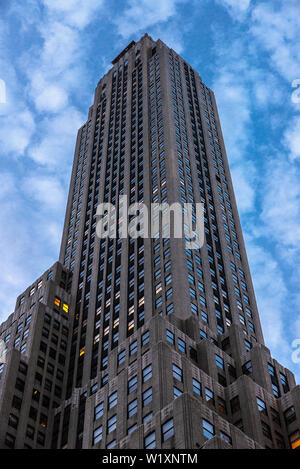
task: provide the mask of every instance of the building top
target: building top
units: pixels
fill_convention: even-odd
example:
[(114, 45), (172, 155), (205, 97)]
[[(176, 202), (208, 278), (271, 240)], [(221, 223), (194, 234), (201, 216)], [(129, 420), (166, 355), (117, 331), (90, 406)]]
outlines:
[(112, 62), (113, 65), (119, 61), (121, 57), (125, 55), (127, 51), (128, 52), (136, 43), (133, 39), (133, 41), (131, 41), (129, 45), (115, 58)]

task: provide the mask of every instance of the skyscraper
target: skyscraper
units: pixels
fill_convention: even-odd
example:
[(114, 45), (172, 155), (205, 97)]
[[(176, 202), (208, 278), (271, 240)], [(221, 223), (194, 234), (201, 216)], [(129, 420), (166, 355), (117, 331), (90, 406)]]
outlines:
[[(300, 446), (300, 388), (296, 385), (293, 374), (272, 358), (264, 342), (223, 140), (214, 94), (202, 81), (199, 75), (181, 57), (159, 40), (154, 42), (147, 34), (138, 43), (133, 41), (112, 61), (113, 67), (98, 83), (86, 123), (79, 129), (76, 146), (59, 261), (17, 299), (16, 310), (0, 328), (0, 337), (6, 344), (5, 364), (0, 365), (0, 448), (163, 448), (167, 449), (228, 448), (295, 448)], [(115, 218), (122, 218), (119, 196), (127, 196), (128, 204), (204, 204), (205, 245), (198, 249), (188, 249), (186, 237), (97, 237), (97, 208), (100, 203), (111, 203), (116, 207)]]

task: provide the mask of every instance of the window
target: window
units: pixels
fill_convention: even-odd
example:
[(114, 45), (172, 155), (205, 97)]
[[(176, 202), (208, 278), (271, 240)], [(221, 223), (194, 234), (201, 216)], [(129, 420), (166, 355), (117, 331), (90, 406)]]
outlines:
[(5, 445), (10, 448), (14, 448), (15, 442), (15, 437), (12, 435), (8, 433), (6, 433), (5, 440)]
[(219, 412), (225, 415), (227, 414), (226, 406), (226, 402), (220, 397), (218, 395), (218, 403), (217, 408)]
[(143, 346), (147, 344), (148, 342), (149, 344), (150, 334), (148, 330), (147, 333), (146, 331), (143, 335), (142, 333), (141, 340), (141, 346)]
[(125, 350), (121, 351), (118, 355), (118, 365), (120, 365), (124, 362), (125, 362), (126, 355), (126, 351)]
[(128, 406), (128, 418), (130, 418), (137, 413), (138, 402), (137, 399), (135, 399), (129, 403)]
[(261, 421), (262, 429), (264, 436), (265, 436), (269, 439), (272, 440), (272, 436), (270, 426), (263, 421)]
[(173, 418), (170, 419), (162, 425), (162, 440), (163, 442), (174, 436), (174, 425)]
[(248, 375), (252, 373), (253, 371), (252, 367), (252, 363), (253, 362), (249, 361), (247, 362), (242, 366), (242, 370), (243, 374)]
[(182, 393), (182, 391), (176, 387), (173, 387), (173, 393), (174, 399), (175, 399), (181, 395)]
[(142, 379), (143, 383), (144, 383), (150, 379), (152, 378), (152, 366), (150, 363), (150, 365), (143, 369), (142, 372)]
[(143, 419), (143, 423), (145, 423), (150, 420), (151, 420), (153, 416), (152, 412), (150, 412), (144, 416)]
[(144, 407), (150, 403), (152, 402), (152, 388), (150, 388), (146, 390), (142, 395), (143, 403), (143, 407)]
[(93, 432), (93, 445), (94, 445), (100, 441), (102, 440), (103, 430), (102, 424), (101, 426), (97, 427)]
[(108, 418), (107, 427), (107, 432), (108, 434), (115, 430), (116, 428), (117, 421), (117, 417), (116, 414), (114, 415), (109, 419)]
[(193, 386), (193, 392), (198, 395), (201, 396), (202, 392), (201, 391), (201, 384), (197, 379), (193, 378), (192, 380)]
[(136, 390), (137, 388), (137, 376), (135, 376), (129, 380), (128, 383), (128, 394), (129, 394)]
[(166, 331), (166, 335), (167, 341), (171, 343), (173, 345), (175, 344), (175, 340), (174, 335), (172, 332), (167, 329)]
[(273, 393), (276, 398), (280, 397), (280, 393), (278, 385), (274, 383), (272, 383), (272, 385)]
[(202, 420), (203, 428), (203, 434), (206, 438), (210, 439), (214, 437), (215, 433), (215, 431), (214, 427), (211, 423), (204, 419)]
[(60, 307), (61, 301), (58, 297), (55, 297), (54, 301), (54, 305), (58, 307)]
[(239, 411), (240, 409), (240, 405), (239, 396), (235, 396), (233, 399), (232, 398), (230, 402), (231, 410), (232, 414), (233, 414)]
[(118, 396), (117, 391), (113, 393), (109, 396), (108, 400), (108, 404), (109, 402), (108, 408), (111, 409), (117, 405)]
[(300, 431), (298, 430), (297, 430), (289, 436), (289, 439), (291, 447), (293, 450), (299, 448), (300, 446)]
[(228, 444), (232, 445), (232, 440), (230, 436), (225, 433), (221, 431), (220, 430), (220, 435), (221, 439), (222, 439), (228, 443)]
[(32, 396), (32, 400), (36, 401), (38, 402), (40, 398), (40, 393), (37, 389), (33, 389)]
[(9, 417), (8, 425), (12, 427), (13, 428), (17, 429), (19, 420), (18, 417), (13, 414), (10, 414)]
[(101, 416), (102, 418), (104, 407), (104, 403), (102, 402), (96, 406), (94, 410), (94, 419), (96, 420), (100, 418)]
[(36, 408), (35, 410), (35, 408), (31, 406), (30, 409), (29, 414), (29, 418), (30, 418), (35, 421), (36, 421), (38, 412)]
[(178, 350), (183, 351), (181, 352), (186, 353), (186, 346), (185, 342), (182, 339), (178, 338)]
[(127, 435), (129, 435), (134, 431), (135, 431), (136, 428), (137, 430), (137, 425), (136, 423), (134, 424), (130, 427), (129, 427), (127, 431)]
[(155, 431), (151, 433), (144, 438), (144, 448), (147, 449), (155, 449), (156, 447), (156, 438)]
[(40, 416), (40, 425), (44, 428), (48, 427), (47, 426), (48, 419), (46, 415), (42, 414)]
[(289, 390), (289, 385), (287, 379), (287, 378), (284, 374), (280, 373), (280, 378), (281, 382), (284, 392), (285, 393), (289, 392), (290, 388)]
[(281, 422), (279, 412), (273, 408), (271, 406), (270, 408), (271, 414), (273, 422), (274, 422), (280, 426), (281, 426)]
[(173, 377), (179, 381), (182, 382), (183, 380), (182, 371), (183, 370), (176, 365), (174, 363), (172, 367), (173, 371)]
[(296, 419), (295, 407), (294, 406), (290, 406), (284, 413), (284, 416), (286, 424), (288, 425), (295, 421)]
[(209, 388), (205, 388), (205, 400), (209, 403), (214, 405), (215, 404), (214, 393)]
[(27, 425), (26, 434), (27, 437), (31, 439), (35, 438), (34, 437), (35, 432), (35, 428), (30, 425)]
[(134, 342), (130, 344), (129, 350), (129, 354), (130, 356), (134, 355), (137, 351), (138, 345), (136, 339)]
[(111, 441), (111, 442), (106, 445), (106, 449), (110, 449), (112, 448), (116, 445), (116, 441), (115, 439)]
[(223, 358), (216, 354), (215, 356), (216, 358), (216, 365), (223, 370), (224, 370), (224, 362)]
[(19, 378), (16, 379), (15, 388), (22, 392), (24, 391), (25, 386), (25, 382)]
[(257, 397), (257, 404), (259, 412), (264, 413), (262, 414), (268, 415), (267, 412), (267, 410), (265, 402), (261, 400), (261, 399)]
[(252, 347), (251, 343), (249, 341), (245, 339), (244, 342), (245, 343), (246, 351), (250, 351)]

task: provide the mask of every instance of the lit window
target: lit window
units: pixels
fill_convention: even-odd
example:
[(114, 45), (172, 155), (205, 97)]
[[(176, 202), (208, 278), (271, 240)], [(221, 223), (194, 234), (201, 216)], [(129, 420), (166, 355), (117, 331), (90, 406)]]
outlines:
[(297, 431), (290, 435), (289, 438), (290, 443), (293, 450), (299, 448), (300, 446), (300, 432), (298, 429)]
[(55, 306), (60, 307), (61, 300), (57, 297), (55, 297), (54, 302)]

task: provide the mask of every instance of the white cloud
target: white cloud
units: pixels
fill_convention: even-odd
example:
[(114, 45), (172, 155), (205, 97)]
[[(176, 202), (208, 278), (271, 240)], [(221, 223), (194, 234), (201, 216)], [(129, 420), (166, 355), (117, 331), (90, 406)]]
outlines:
[(214, 90), (222, 124), (222, 128), (229, 155), (230, 162), (234, 162), (241, 159), (244, 150), (248, 142), (251, 130), (250, 129), (251, 118), (250, 115), (250, 96), (249, 89), (238, 74), (233, 71), (228, 70), (226, 64), (223, 69), (221, 68), (217, 71), (219, 72), (213, 84), (213, 90)]
[(187, 0), (150, 0), (152, 1), (144, 0), (127, 0), (128, 7), (122, 15), (117, 17), (114, 21), (117, 27), (119, 33), (122, 37), (127, 38), (139, 32), (146, 32), (146, 29), (159, 23), (165, 22), (170, 19), (175, 15), (178, 4), (185, 2)]
[(32, 199), (36, 200), (42, 204), (44, 209), (49, 209), (61, 210), (61, 207), (65, 205), (66, 201), (66, 194), (60, 182), (57, 178), (48, 176), (40, 175), (37, 173), (33, 175), (25, 178), (22, 184), (23, 189)]
[(247, 212), (253, 211), (255, 204), (255, 192), (254, 188), (255, 168), (249, 164), (235, 166), (231, 169), (231, 173), (239, 211), (240, 214), (243, 214)]
[(294, 160), (298, 158), (300, 158), (300, 115), (298, 114), (289, 122), (284, 134), (284, 143), (288, 149), (290, 154), (291, 159)]
[(23, 155), (31, 141), (31, 139), (35, 129), (34, 117), (32, 113), (27, 109), (16, 107), (14, 112), (13, 110), (7, 115), (0, 116), (0, 134), (1, 148), (3, 153), (12, 153), (17, 156)]
[(40, 136), (37, 143), (32, 144), (28, 150), (28, 154), (35, 162), (50, 168), (59, 168), (63, 170), (71, 164), (75, 146), (77, 131), (84, 121), (84, 117), (76, 108), (68, 107), (67, 109), (52, 117), (45, 117), (40, 123)]
[(266, 2), (259, 3), (253, 8), (252, 15), (252, 20), (250, 30), (255, 38), (265, 49), (268, 52), (271, 63), (280, 74), (286, 79), (290, 81), (300, 77), (300, 59), (299, 38), (299, 4), (298, 0), (286, 0), (277, 6)]
[(56, 112), (64, 108), (68, 104), (68, 99), (67, 92), (59, 86), (53, 84), (49, 84), (51, 85), (46, 84), (39, 94), (37, 95), (35, 100), (37, 109), (40, 111)]
[(239, 19), (239, 20), (243, 19), (245, 14), (248, 10), (251, 2), (251, 0), (217, 0), (217, 4), (218, 3), (225, 7), (228, 11), (235, 19)]
[(245, 233), (248, 255), (250, 264), (260, 317), (266, 345), (271, 351), (274, 356), (287, 364), (290, 358), (290, 345), (284, 338), (286, 335), (286, 326), (283, 319), (283, 314), (286, 304), (287, 291), (280, 267), (277, 262), (266, 249), (262, 247), (261, 243), (253, 234)]
[(265, 177), (264, 191), (264, 195), (262, 203), (262, 212), (261, 217), (268, 235), (276, 241), (278, 249), (284, 250), (286, 259), (288, 259), (289, 248), (292, 253), (292, 259), (297, 252), (300, 256), (300, 228), (298, 219), (300, 211), (300, 196), (299, 175), (296, 167), (281, 157), (273, 157), (268, 166)]
[(95, 17), (96, 12), (101, 9), (103, 2), (102, 0), (43, 0), (44, 5), (48, 8), (49, 12), (56, 16), (60, 15), (64, 22), (74, 27), (81, 29), (85, 28)]

